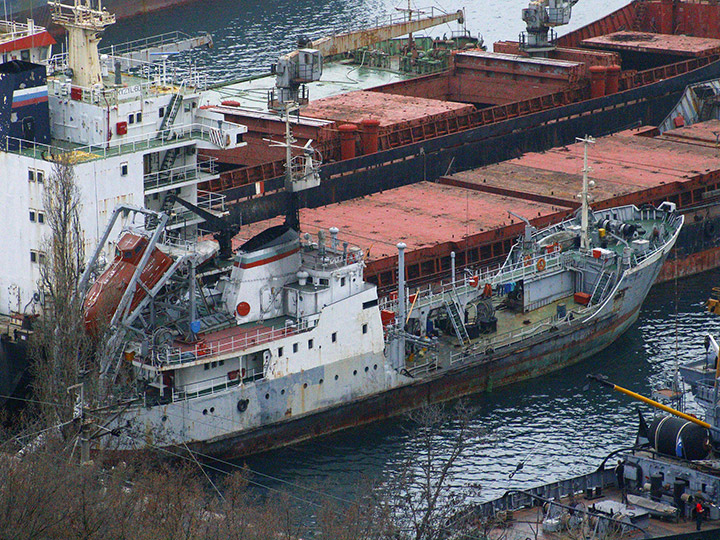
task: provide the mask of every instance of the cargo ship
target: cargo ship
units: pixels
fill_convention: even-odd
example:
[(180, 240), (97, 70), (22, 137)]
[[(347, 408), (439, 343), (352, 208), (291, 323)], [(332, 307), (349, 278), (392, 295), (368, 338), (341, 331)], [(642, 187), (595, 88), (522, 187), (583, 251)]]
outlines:
[[(463, 182), (453, 177), (485, 166), (525, 154), (541, 156), (552, 148), (559, 153), (584, 134), (641, 133), (657, 143), (653, 159), (671, 160), (669, 139), (676, 133), (675, 148), (682, 146), (683, 130), (697, 133), (708, 146), (712, 144), (709, 124), (690, 125), (680, 110), (670, 115), (688, 87), (720, 76), (718, 21), (720, 6), (712, 1), (637, 0), (604, 18), (550, 42), (540, 55), (525, 41), (495, 43), (493, 53), (477, 49), (442, 53), (442, 39), (435, 46), (436, 53), (414, 56), (402, 52), (407, 40), (351, 50), (347, 65), (374, 62), (407, 67), (413, 73), (392, 82), (355, 91), (340, 90), (332, 96), (327, 81), (317, 88), (308, 82), (309, 100), (293, 127), (300, 144), (311, 139), (327, 161), (321, 169), (322, 185), (302, 195), (303, 213), (314, 216), (368, 197), (379, 200), (397, 188), (418, 194), (438, 189), (428, 185), (438, 180), (446, 186)], [(288, 202), (282, 193), (283, 155), (264, 140), (282, 134), (282, 121), (270, 111), (250, 111), (242, 96), (257, 86), (273, 86), (272, 80), (223, 86), (224, 103), (210, 107), (227, 119), (248, 125), (247, 146), (230, 152), (209, 151), (224, 167), (218, 179), (204, 188), (223, 194), (247, 224), (284, 214)], [(661, 272), (661, 280), (702, 271), (718, 265), (717, 247), (720, 240), (712, 178), (718, 168), (708, 155), (706, 170), (692, 172), (686, 161), (676, 160), (689, 176), (661, 186), (633, 188), (629, 177), (622, 188), (622, 204), (660, 203), (662, 198), (675, 201), (693, 226), (678, 242), (679, 255)], [(410, 279), (417, 285), (448, 273), (451, 251), (467, 265), (495, 264), (505, 257), (521, 225), (500, 219), (508, 226), (479, 232), (459, 223), (443, 237), (408, 250), (408, 258), (418, 265)], [(578, 205), (569, 197), (537, 193), (531, 177), (525, 183), (513, 181), (512, 197), (520, 192), (530, 205), (547, 205), (536, 218), (541, 226), (562, 219)], [(396, 284), (394, 254), (376, 259), (377, 245), (371, 252), (367, 277), (389, 291)], [(502, 174), (502, 166), (494, 167), (494, 188), (484, 189), (481, 181), (473, 181), (472, 190), (505, 195), (504, 184), (525, 165)], [(551, 155), (542, 171), (545, 187), (553, 192)], [(468, 196), (468, 190), (456, 189), (456, 200)], [(408, 195), (408, 214), (417, 202)], [(671, 129), (652, 130), (669, 121)], [(497, 211), (488, 201), (487, 211)]]
[[(589, 181), (585, 173), (581, 207), (575, 216), (539, 231), (526, 221), (524, 233), (499, 269), (472, 274), (451, 272), (451, 279), (419, 290), (405, 288), (404, 244), (398, 243), (400, 285), (395, 295), (379, 299), (376, 286), (363, 280), (364, 250), (340, 238), (338, 228), (299, 236), (296, 216), (291, 212), (284, 223), (262, 231), (224, 258), (211, 253), (211, 270), (205, 269), (206, 250), (165, 244), (162, 229), (127, 228), (118, 245), (144, 247), (132, 253), (121, 250), (108, 270), (90, 288), (86, 300), (86, 321), (92, 326), (103, 296), (123, 298), (103, 303), (113, 332), (101, 361), (106, 381), (134, 379), (133, 390), (123, 394), (119, 385), (106, 393), (117, 400), (87, 410), (88, 428), (100, 447), (120, 452), (145, 448), (184, 448), (223, 458), (247, 455), (400, 414), (426, 403), (441, 402), (548, 373), (587, 358), (611, 344), (637, 319), (641, 305), (684, 224), (673, 203), (644, 207), (626, 206), (593, 212), (589, 207)], [(288, 186), (294, 193), (312, 188), (314, 168), (306, 163)], [(107, 228), (113, 230), (117, 216), (149, 211), (120, 206)], [(156, 220), (134, 219), (134, 224), (166, 220), (160, 214)]]

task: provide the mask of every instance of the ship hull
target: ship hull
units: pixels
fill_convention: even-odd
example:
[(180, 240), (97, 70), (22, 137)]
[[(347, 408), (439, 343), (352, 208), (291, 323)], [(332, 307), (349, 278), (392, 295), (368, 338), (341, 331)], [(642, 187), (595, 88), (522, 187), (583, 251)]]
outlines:
[(2, 334), (0, 341), (0, 406), (6, 403), (14, 396), (20, 396), (26, 392), (29, 384), (29, 369), (28, 348), (26, 340), (18, 340), (8, 334)]
[(397, 374), (386, 365), (384, 357), (376, 355), (349, 359), (286, 376), (237, 387), (215, 394), (148, 408), (142, 407), (128, 410), (116, 420), (123, 432), (117, 440), (118, 448), (132, 448), (141, 440), (148, 446), (180, 450), (186, 447), (205, 456), (232, 458), (264, 451), (399, 415), (428, 403), (438, 403), (477, 393), (488, 392), (513, 383), (544, 375), (579, 362), (601, 351), (621, 336), (637, 319), (640, 307), (678, 235), (666, 246), (634, 268), (627, 270), (602, 305), (589, 314), (492, 351), (481, 347), (450, 363), (448, 367), (415, 379)]

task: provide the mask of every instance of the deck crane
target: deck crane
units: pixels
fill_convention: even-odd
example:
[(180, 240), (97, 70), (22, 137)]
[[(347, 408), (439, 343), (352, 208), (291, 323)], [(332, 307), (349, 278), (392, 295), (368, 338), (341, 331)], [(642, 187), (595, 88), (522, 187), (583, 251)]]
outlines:
[(277, 63), (273, 66), (276, 77), (276, 89), (272, 91), (269, 101), (272, 108), (281, 109), (288, 103), (294, 102), (301, 104), (308, 103), (304, 84), (319, 80), (322, 74), (323, 58), (369, 46), (375, 43), (453, 21), (464, 22), (464, 14), (461, 9), (456, 12), (419, 18), (415, 20), (407, 20), (363, 30), (325, 37), (315, 40), (301, 38), (298, 43), (298, 49), (279, 58)]
[(569, 24), (572, 7), (580, 0), (532, 0), (527, 7), (522, 10), (522, 18), (526, 25), (526, 32), (521, 33), (520, 48), (532, 56), (546, 57), (549, 51), (554, 50), (555, 46), (552, 42), (554, 38), (553, 27)]

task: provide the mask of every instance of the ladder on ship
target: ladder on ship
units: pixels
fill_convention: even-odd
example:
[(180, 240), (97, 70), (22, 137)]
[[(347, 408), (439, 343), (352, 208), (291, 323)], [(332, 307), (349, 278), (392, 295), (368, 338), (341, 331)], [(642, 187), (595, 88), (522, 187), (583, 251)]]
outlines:
[(606, 291), (612, 280), (613, 272), (603, 271), (600, 276), (591, 296), (590, 305), (594, 305), (600, 302), (600, 300), (604, 298)]
[(164, 141), (171, 139), (171, 129), (173, 125), (182, 104), (183, 100), (182, 92), (185, 85), (185, 81), (183, 81), (180, 86), (177, 92), (173, 94), (160, 126), (159, 133), (159, 137)]
[(466, 329), (458, 300), (456, 294), (453, 293), (445, 302), (445, 307), (458, 339), (459, 343), (463, 346), (467, 345), (470, 341), (470, 338)]
[(183, 147), (174, 147), (167, 150), (164, 155), (158, 171), (158, 186), (163, 186), (172, 183), (173, 179), (173, 170), (172, 170), (177, 159), (183, 150)]
[[(174, 199), (168, 196), (174, 190), (169, 190), (164, 192), (164, 196), (161, 205), (160, 211), (170, 216), (172, 215), (172, 211), (174, 206)], [(145, 215), (145, 228), (148, 230), (153, 230), (158, 226), (159, 220), (157, 216), (153, 214), (154, 215)], [(167, 178), (169, 178), (169, 172), (167, 172)]]

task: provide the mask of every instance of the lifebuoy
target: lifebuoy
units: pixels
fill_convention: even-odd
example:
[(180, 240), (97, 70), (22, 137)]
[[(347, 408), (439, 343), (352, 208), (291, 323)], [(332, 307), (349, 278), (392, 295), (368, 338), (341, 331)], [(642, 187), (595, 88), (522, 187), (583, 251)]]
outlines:
[(246, 302), (241, 302), (237, 305), (236, 310), (237, 314), (242, 317), (248, 315), (250, 311), (250, 305)]
[(546, 263), (544, 259), (542, 258), (541, 257), (538, 261), (536, 266), (538, 271), (544, 271), (544, 270), (546, 267)]
[(524, 265), (526, 266), (530, 266), (532, 263), (532, 256), (530, 255), (525, 255), (524, 260)]
[(474, 288), (477, 288), (479, 284), (479, 278), (476, 274), (475, 276), (472, 276), (469, 280), (469, 285)]

